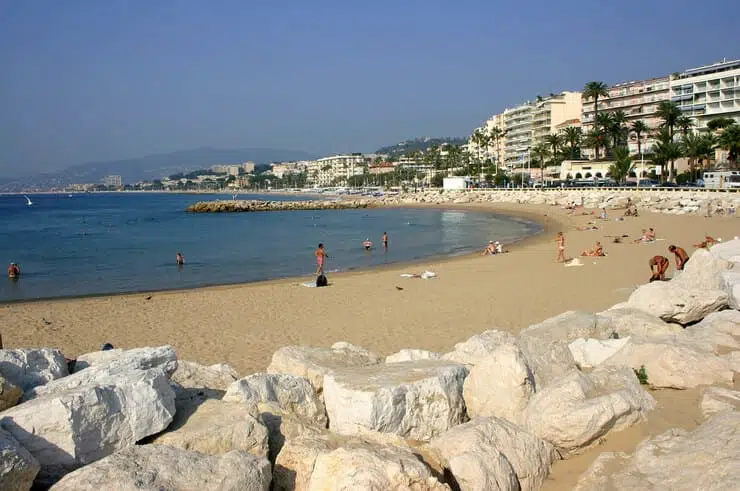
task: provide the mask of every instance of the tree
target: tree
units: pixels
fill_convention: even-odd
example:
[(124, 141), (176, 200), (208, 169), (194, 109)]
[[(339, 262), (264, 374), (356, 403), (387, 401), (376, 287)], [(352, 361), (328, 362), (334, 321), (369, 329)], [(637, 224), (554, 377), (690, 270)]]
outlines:
[(740, 153), (740, 125), (734, 124), (725, 127), (717, 139), (717, 146), (720, 148), (728, 151), (728, 159), (733, 168), (737, 168), (738, 162), (738, 156)]
[(580, 148), (582, 137), (582, 131), (580, 127), (574, 127), (566, 127), (562, 132), (563, 142), (568, 146), (569, 150), (569, 159), (575, 159), (580, 157)]
[[(674, 140), (674, 130), (682, 113), (676, 104), (670, 101), (662, 101), (658, 106), (656, 113), (659, 118), (663, 120), (661, 128), (667, 130), (667, 137), (672, 143)], [(670, 160), (670, 171), (669, 178), (671, 181), (675, 181), (675, 157)]]
[(727, 117), (718, 117), (711, 120), (707, 123), (707, 128), (711, 131), (717, 131), (718, 129), (722, 129), (732, 125), (736, 124), (734, 119)]
[(622, 109), (611, 112), (611, 124), (609, 130), (613, 140), (613, 147), (615, 148), (619, 146), (626, 146), (626, 137), (628, 133), (628, 130), (626, 126), (628, 121), (626, 113)]
[(488, 141), (494, 144), (495, 152), (495, 156), (496, 172), (498, 172), (499, 165), (500, 147), (502, 141), (505, 137), (506, 131), (505, 131), (498, 127), (494, 127), (490, 129), (488, 136)]
[(614, 179), (618, 184), (622, 184), (632, 171), (634, 166), (629, 155), (629, 150), (625, 147), (621, 146), (614, 149), (614, 163), (609, 168), (609, 173), (612, 179)]
[(607, 140), (608, 136), (606, 132), (602, 127), (594, 126), (589, 132), (586, 136), (584, 140), (584, 146), (588, 148), (594, 148), (598, 153), (598, 148), (605, 147), (607, 144)]
[(451, 169), (455, 169), (461, 165), (462, 156), (462, 149), (460, 145), (449, 145), (447, 149), (447, 153), (445, 161), (446, 170), (448, 175)]
[(471, 142), (475, 145), (477, 150), (476, 155), (479, 161), (481, 159), (481, 154), (482, 150), (488, 146), (489, 141), (489, 137), (487, 133), (481, 128), (477, 128), (471, 136)]
[[(596, 123), (598, 116), (598, 102), (600, 97), (609, 98), (608, 85), (599, 81), (593, 81), (585, 84), (582, 96), (584, 100), (592, 99), (594, 103), (594, 128), (596, 128)], [(599, 147), (595, 146), (594, 148), (595, 152), (595, 159), (598, 159)]]
[(551, 157), (554, 165), (558, 165), (557, 158), (559, 154), (561, 147), (563, 143), (563, 139), (561, 135), (555, 134), (550, 134), (545, 137), (545, 142), (549, 147)]
[(683, 137), (681, 142), (683, 154), (689, 159), (689, 168), (691, 181), (695, 181), (695, 172), (696, 164), (698, 161), (700, 168), (703, 160), (711, 158), (715, 142), (713, 135), (708, 133), (702, 134), (689, 134)]
[(682, 156), (682, 146), (678, 143), (674, 141), (666, 126), (659, 131), (657, 141), (653, 148), (655, 156), (653, 159), (659, 161), (663, 165), (670, 162), (671, 170), (671, 175), (675, 174), (674, 161)]
[(541, 170), (541, 181), (544, 182), (544, 174), (545, 168), (547, 164), (546, 162), (550, 155), (550, 150), (549, 146), (545, 143), (541, 143), (534, 146), (531, 151), (531, 156), (535, 161), (539, 163), (539, 167)]
[(642, 155), (642, 135), (647, 134), (650, 130), (649, 126), (642, 120), (636, 120), (631, 124), (630, 128), (630, 132), (635, 134), (637, 142), (638, 150), (638, 154)]
[(676, 127), (678, 127), (681, 134), (684, 139), (688, 135), (690, 131), (694, 124), (692, 120), (687, 116), (683, 114), (677, 118), (676, 123)]

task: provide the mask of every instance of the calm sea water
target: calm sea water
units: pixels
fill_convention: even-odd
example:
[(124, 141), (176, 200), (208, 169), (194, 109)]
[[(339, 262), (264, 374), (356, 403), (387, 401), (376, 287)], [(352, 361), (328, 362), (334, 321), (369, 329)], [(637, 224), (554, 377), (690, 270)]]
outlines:
[[(328, 273), (437, 256), (461, 254), (482, 247), (492, 238), (507, 243), (540, 230), (535, 223), (485, 213), (426, 209), (379, 209), (220, 214), (189, 214), (184, 211), (189, 204), (204, 199), (217, 199), (212, 195), (104, 193), (98, 194), (31, 195), (34, 204), (28, 207), (23, 196), (0, 196), (0, 261), (19, 263), (23, 272), (20, 280), (0, 280), (0, 301), (199, 287), (209, 285), (245, 282), (305, 275), (307, 281), (312, 280), (315, 269), (314, 249), (319, 241), (324, 243), (330, 256), (326, 268)], [(386, 252), (381, 247), (368, 253), (362, 247), (362, 241), (369, 238), (379, 247), (383, 231), (388, 232), (390, 245)], [(184, 252), (186, 263), (181, 269), (174, 263), (177, 250)], [(240, 195), (243, 199), (260, 197)], [(297, 199), (273, 197), (269, 199)]]

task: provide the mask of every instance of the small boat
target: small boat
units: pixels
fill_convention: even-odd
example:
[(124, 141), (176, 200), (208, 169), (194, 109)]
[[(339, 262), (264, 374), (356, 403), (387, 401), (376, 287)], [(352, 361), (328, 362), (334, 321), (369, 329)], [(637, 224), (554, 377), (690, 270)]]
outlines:
[(27, 201), (27, 206), (29, 206), (33, 205), (33, 203), (27, 195), (24, 195), (24, 196)]

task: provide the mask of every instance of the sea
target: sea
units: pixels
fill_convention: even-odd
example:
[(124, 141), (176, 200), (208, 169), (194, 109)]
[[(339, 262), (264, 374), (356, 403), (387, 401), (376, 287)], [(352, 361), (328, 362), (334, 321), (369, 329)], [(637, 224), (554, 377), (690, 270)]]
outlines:
[[(483, 249), (490, 239), (507, 244), (542, 231), (535, 222), (485, 212), (421, 208), (388, 208), (310, 211), (287, 211), (221, 214), (192, 214), (185, 211), (187, 206), (198, 201), (214, 199), (232, 199), (231, 195), (207, 195), (163, 193), (87, 193), (83, 194), (30, 194), (31, 206), (23, 195), (0, 195), (0, 261), (19, 263), (22, 273), (19, 279), (0, 280), (0, 302), (192, 288), (294, 277), (298, 278), (297, 283), (314, 281), (316, 265), (314, 251), (318, 243), (324, 243), (329, 256), (325, 268), (330, 281), (333, 272), (370, 268), (395, 263), (413, 263), (423, 259), (460, 255)], [(297, 200), (307, 196), (239, 195), (238, 199)], [(182, 251), (186, 263), (180, 268), (175, 262), (176, 251)], [(364, 250), (362, 242), (369, 238), (376, 247), (369, 252)], [(382, 248), (382, 236), (385, 231), (389, 237), (389, 248)], [(409, 264), (408, 272), (421, 273), (420, 265)]]

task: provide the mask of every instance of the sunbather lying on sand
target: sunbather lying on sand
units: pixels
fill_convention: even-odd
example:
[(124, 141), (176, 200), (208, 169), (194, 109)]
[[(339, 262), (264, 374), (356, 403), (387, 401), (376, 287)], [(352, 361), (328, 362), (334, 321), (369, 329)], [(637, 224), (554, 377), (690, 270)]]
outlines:
[(595, 248), (591, 250), (584, 250), (581, 254), (581, 256), (602, 257), (605, 255), (603, 251), (603, 248), (599, 241), (597, 241), (596, 244)]
[(711, 245), (716, 244), (719, 242), (711, 236), (705, 236), (705, 240), (699, 243), (695, 244), (693, 244), (693, 247), (698, 248), (706, 248)]

